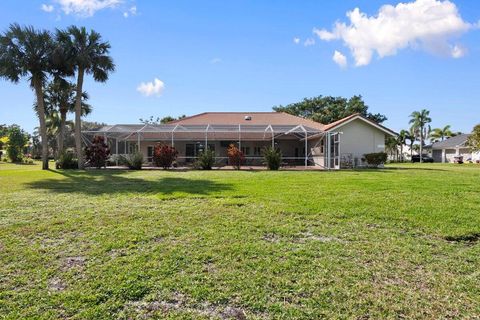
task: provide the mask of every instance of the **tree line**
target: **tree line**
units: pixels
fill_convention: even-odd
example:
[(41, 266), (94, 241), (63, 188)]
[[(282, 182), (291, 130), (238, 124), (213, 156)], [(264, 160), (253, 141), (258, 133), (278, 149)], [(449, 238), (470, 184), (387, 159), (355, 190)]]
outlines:
[[(85, 76), (92, 76), (95, 81), (104, 82), (108, 80), (109, 74), (116, 69), (110, 54), (110, 44), (102, 39), (101, 35), (93, 30), (87, 31), (85, 27), (71, 26), (64, 30), (56, 29), (53, 33), (47, 30), (38, 30), (31, 26), (22, 26), (13, 23), (4, 33), (0, 34), (0, 77), (15, 83), (26, 79), (34, 92), (35, 100), (34, 109), (39, 121), (39, 127), (42, 152), (42, 169), (48, 169), (48, 122), (57, 121), (59, 130), (58, 139), (59, 152), (63, 151), (64, 145), (65, 129), (67, 125), (66, 114), (71, 111), (75, 112), (74, 130), (75, 146), (79, 168), (84, 168), (84, 164), (81, 139), (81, 117), (89, 112), (91, 108), (86, 102), (88, 95), (83, 89)], [(50, 127), (57, 127), (51, 124)]]
[(302, 101), (286, 105), (286, 106), (281, 105), (272, 107), (275, 112), (283, 112), (308, 119), (324, 124), (329, 124), (353, 114), (359, 114), (375, 122), (380, 124), (387, 120), (386, 116), (382, 114), (369, 112), (369, 107), (364, 101), (362, 95), (355, 95), (350, 98), (327, 96), (319, 96), (311, 98), (304, 98)]

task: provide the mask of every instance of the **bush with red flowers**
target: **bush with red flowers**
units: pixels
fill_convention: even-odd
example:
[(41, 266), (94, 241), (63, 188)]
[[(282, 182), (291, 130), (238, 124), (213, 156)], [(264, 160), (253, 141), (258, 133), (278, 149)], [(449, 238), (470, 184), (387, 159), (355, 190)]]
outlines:
[(154, 147), (153, 160), (154, 164), (158, 167), (162, 167), (163, 169), (167, 169), (171, 167), (173, 163), (176, 159), (178, 155), (178, 151), (173, 147), (168, 145), (159, 143)]
[(245, 161), (245, 157), (242, 151), (233, 144), (230, 144), (227, 150), (227, 154), (229, 159), (229, 164), (233, 166), (235, 169), (239, 170), (241, 166), (244, 162)]
[(106, 166), (106, 162), (110, 154), (110, 150), (108, 146), (105, 142), (104, 136), (94, 136), (93, 140), (91, 145), (85, 148), (86, 164), (93, 167), (100, 168)]

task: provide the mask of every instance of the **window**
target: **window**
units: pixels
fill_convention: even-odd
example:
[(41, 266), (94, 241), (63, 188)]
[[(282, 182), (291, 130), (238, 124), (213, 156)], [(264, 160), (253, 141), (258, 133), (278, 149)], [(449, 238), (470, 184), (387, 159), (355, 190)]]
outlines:
[(136, 153), (138, 150), (138, 145), (135, 143), (130, 143), (132, 142), (128, 143), (128, 153), (131, 154)]
[[(196, 157), (200, 156), (198, 155), (204, 151), (204, 143), (200, 142), (196, 142), (195, 144), (191, 143), (187, 143), (186, 146), (185, 152), (186, 162), (193, 162)], [(215, 144), (208, 144), (208, 149), (215, 152)]]
[(321, 142), (320, 149), (320, 153), (323, 154), (324, 154), (325, 143), (325, 139), (322, 139)]
[(242, 147), (241, 150), (244, 155), (249, 155), (250, 153), (250, 147)]
[(148, 146), (147, 149), (147, 162), (153, 162), (154, 147), (152, 146)]
[(262, 152), (261, 149), (261, 147), (254, 147), (254, 155), (256, 156), (260, 156)]

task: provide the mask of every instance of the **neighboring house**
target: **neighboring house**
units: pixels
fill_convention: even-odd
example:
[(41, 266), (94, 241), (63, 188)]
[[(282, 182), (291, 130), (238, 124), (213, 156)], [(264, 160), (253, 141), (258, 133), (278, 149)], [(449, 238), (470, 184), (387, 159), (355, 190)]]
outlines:
[(227, 164), (227, 148), (232, 143), (241, 149), (246, 158), (246, 165), (263, 165), (262, 148), (269, 146), (274, 146), (282, 151), (284, 165), (317, 166), (332, 169), (343, 167), (359, 166), (363, 164), (363, 154), (385, 151), (385, 140), (387, 136), (396, 136), (395, 132), (358, 114), (353, 115), (327, 125), (285, 113), (275, 112), (206, 112), (161, 125), (118, 125), (108, 126), (96, 131), (84, 131), (84, 136), (86, 143), (94, 135), (103, 135), (108, 139), (113, 154), (125, 154), (140, 150), (148, 162), (152, 161), (154, 147), (157, 142), (163, 142), (174, 146), (179, 152), (177, 163), (192, 163), (206, 147), (215, 151), (217, 164)]
[(444, 163), (449, 162), (453, 162), (455, 156), (463, 156), (463, 160), (466, 161), (470, 160), (475, 161), (480, 160), (480, 152), (472, 153), (470, 149), (466, 145), (467, 140), (470, 135), (468, 134), (461, 134), (456, 136), (449, 138), (443, 141), (436, 142), (431, 145), (430, 148), (432, 152), (432, 156), (435, 162), (440, 162)]

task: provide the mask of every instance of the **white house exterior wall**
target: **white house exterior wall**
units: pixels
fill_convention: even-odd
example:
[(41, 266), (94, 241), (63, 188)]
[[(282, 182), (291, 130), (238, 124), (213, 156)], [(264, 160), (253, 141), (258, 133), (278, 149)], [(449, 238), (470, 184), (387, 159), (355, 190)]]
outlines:
[(340, 136), (340, 154), (342, 159), (352, 156), (352, 159), (357, 158), (357, 163), (362, 158), (364, 154), (368, 153), (385, 152), (385, 133), (381, 130), (373, 126), (368, 124), (364, 120), (357, 119), (335, 129), (335, 131), (342, 132)]

